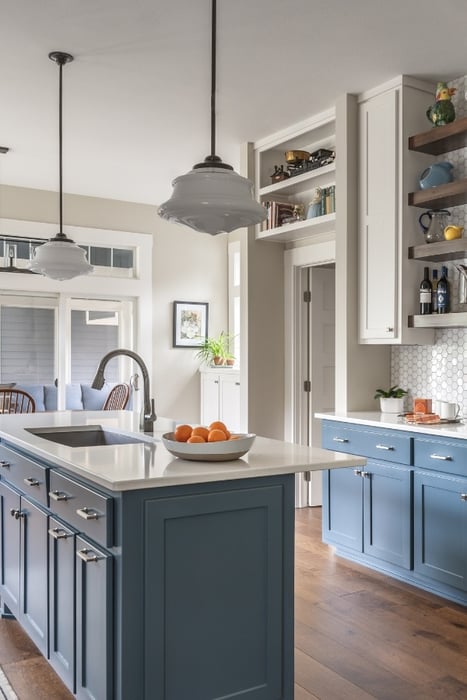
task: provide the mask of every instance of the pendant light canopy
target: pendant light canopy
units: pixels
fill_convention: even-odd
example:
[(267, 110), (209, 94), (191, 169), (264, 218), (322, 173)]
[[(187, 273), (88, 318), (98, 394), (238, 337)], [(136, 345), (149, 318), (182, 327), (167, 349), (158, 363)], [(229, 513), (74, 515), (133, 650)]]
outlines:
[(216, 0), (212, 0), (211, 63), (211, 152), (202, 163), (195, 164), (190, 172), (176, 178), (173, 183), (174, 190), (171, 198), (160, 206), (158, 214), (164, 219), (189, 226), (197, 231), (213, 235), (256, 224), (264, 220), (267, 214), (265, 208), (253, 199), (253, 182), (235, 173), (230, 165), (223, 163), (220, 157), (215, 154), (215, 138), (216, 124), (215, 103), (216, 81), (216, 23), (217, 15)]
[(56, 280), (65, 280), (90, 273), (94, 268), (87, 262), (85, 251), (63, 233), (63, 196), (62, 137), (62, 69), (65, 64), (73, 61), (73, 56), (67, 53), (56, 51), (49, 53), (49, 58), (59, 65), (59, 232), (46, 243), (38, 246), (35, 250), (33, 259), (30, 266), (30, 270)]

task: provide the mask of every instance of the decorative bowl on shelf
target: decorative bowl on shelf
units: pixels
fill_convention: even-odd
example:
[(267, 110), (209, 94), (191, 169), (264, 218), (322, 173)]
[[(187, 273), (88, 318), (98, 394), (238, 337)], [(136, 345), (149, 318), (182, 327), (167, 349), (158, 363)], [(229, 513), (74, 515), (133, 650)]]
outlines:
[(162, 441), (164, 446), (170, 453), (179, 458), (183, 459), (199, 461), (228, 461), (237, 459), (247, 453), (253, 444), (256, 434), (240, 434), (234, 439), (216, 442), (196, 443), (179, 442), (175, 440), (173, 432), (162, 434)]
[(304, 161), (308, 160), (310, 156), (310, 152), (301, 150), (291, 150), (285, 152), (285, 158), (287, 163), (291, 165), (296, 165)]

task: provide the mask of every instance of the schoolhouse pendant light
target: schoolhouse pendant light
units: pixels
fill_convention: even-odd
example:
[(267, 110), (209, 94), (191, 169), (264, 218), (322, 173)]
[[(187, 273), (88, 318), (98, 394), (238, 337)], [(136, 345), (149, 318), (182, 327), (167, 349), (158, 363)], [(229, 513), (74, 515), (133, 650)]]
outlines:
[(191, 227), (195, 230), (213, 235), (232, 231), (238, 228), (253, 225), (264, 220), (267, 214), (265, 208), (253, 199), (253, 182), (237, 174), (230, 165), (223, 163), (220, 157), (215, 154), (216, 121), (216, 17), (217, 13), (216, 0), (212, 0), (211, 63), (211, 152), (203, 162), (196, 164), (190, 172), (175, 179), (172, 184), (174, 188), (172, 197), (160, 206), (158, 213), (162, 218)]
[(87, 261), (85, 251), (63, 233), (63, 179), (62, 138), (63, 134), (62, 123), (62, 69), (65, 64), (73, 61), (73, 56), (67, 53), (55, 51), (48, 54), (49, 58), (59, 65), (59, 232), (47, 242), (37, 247), (30, 265), (30, 270), (56, 280), (67, 280), (82, 275), (88, 274), (94, 269)]

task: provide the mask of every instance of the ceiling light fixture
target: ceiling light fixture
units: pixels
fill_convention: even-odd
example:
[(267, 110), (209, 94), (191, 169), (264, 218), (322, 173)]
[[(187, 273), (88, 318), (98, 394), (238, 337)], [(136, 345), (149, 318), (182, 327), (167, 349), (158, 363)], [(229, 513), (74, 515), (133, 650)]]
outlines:
[(212, 0), (211, 65), (211, 152), (202, 163), (195, 164), (190, 172), (176, 178), (173, 182), (174, 191), (171, 198), (160, 206), (158, 214), (163, 218), (176, 223), (187, 225), (197, 231), (215, 235), (259, 223), (265, 219), (267, 214), (265, 208), (253, 199), (253, 183), (248, 179), (241, 176), (234, 172), (232, 166), (222, 162), (221, 158), (215, 154), (216, 122), (215, 98), (216, 88), (216, 0)]
[(63, 233), (63, 189), (62, 182), (63, 178), (62, 139), (63, 132), (62, 125), (63, 120), (62, 115), (62, 69), (65, 64), (73, 61), (73, 56), (67, 53), (55, 51), (48, 54), (49, 58), (59, 66), (59, 231), (54, 238), (36, 248), (30, 269), (52, 279), (61, 280), (67, 280), (82, 275), (88, 274), (94, 269), (87, 261), (85, 251)]

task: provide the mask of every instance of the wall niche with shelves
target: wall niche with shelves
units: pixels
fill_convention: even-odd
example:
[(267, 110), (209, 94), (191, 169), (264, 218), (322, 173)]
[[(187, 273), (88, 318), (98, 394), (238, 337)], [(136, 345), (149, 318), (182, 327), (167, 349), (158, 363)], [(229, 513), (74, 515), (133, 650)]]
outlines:
[(291, 129), (277, 133), (272, 137), (255, 143), (255, 166), (257, 195), (262, 204), (272, 207), (272, 203), (294, 205), (302, 205), (305, 218), (315, 188), (328, 189), (327, 201), (323, 205), (321, 215), (309, 219), (304, 218), (287, 222), (275, 226), (272, 218), (257, 227), (256, 236), (258, 240), (286, 243), (323, 234), (330, 234), (334, 233), (336, 216), (330, 188), (334, 188), (334, 203), (335, 194), (336, 160), (298, 174), (292, 174), (287, 178), (275, 183), (271, 180), (276, 166), (283, 166), (284, 172), (288, 172), (285, 151), (300, 150), (314, 153), (320, 149), (324, 149), (335, 152), (335, 110), (329, 110), (299, 124)]
[[(444, 126), (434, 127), (424, 132), (413, 135), (408, 140), (408, 150), (438, 156), (458, 149), (467, 147), (467, 116)], [(440, 186), (414, 192), (408, 194), (408, 205), (420, 207), (427, 209), (439, 209), (467, 204), (467, 177)], [(435, 263), (467, 259), (467, 239), (460, 238), (450, 241), (441, 241), (428, 244), (424, 244), (408, 247), (408, 259)], [(454, 328), (467, 326), (467, 312), (461, 311), (456, 311), (451, 313), (443, 314), (413, 315), (409, 316), (409, 327), (418, 328)]]

